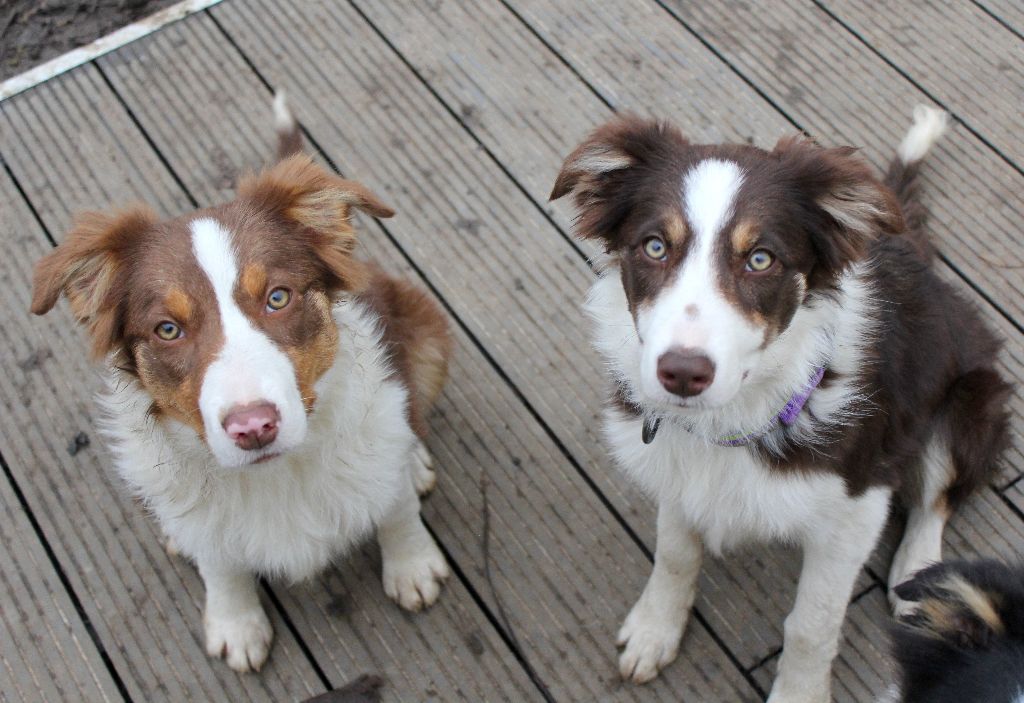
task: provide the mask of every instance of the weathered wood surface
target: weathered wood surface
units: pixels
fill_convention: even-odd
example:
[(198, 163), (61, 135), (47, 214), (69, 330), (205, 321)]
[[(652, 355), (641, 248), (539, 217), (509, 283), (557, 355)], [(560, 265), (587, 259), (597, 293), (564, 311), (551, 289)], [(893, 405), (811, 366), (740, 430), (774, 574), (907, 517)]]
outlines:
[[(550, 3), (538, 0), (414, 2), (231, 0), (0, 105), (0, 154), (9, 173), (1, 175), (0, 234), (12, 255), (0, 263), (0, 278), (23, 297), (0, 312), (0, 326), (10, 341), (0, 361), (0, 409), (15, 422), (0, 424), (0, 453), (42, 535), (24, 531), (26, 515), (7, 484), (0, 525), (30, 541), (21, 552), (7, 551), (33, 587), (20, 591), (5, 580), (5, 598), (37, 612), (14, 628), (20, 639), (44, 632), (57, 646), (36, 660), (4, 660), (18, 688), (0, 682), (0, 694), (15, 698), (117, 699), (148, 700), (209, 699), (298, 700), (370, 672), (384, 676), (388, 700), (756, 700), (770, 685), (799, 568), (797, 551), (756, 548), (705, 566), (697, 610), (678, 660), (657, 683), (640, 689), (618, 682), (614, 632), (646, 580), (653, 543), (653, 508), (614, 470), (601, 445), (597, 421), (605, 384), (579, 305), (593, 276), (586, 259), (597, 250), (570, 237), (571, 210), (545, 199), (562, 158), (587, 131), (619, 109), (668, 117), (699, 141), (748, 140), (766, 146), (800, 126), (827, 142), (860, 144), (871, 161), (884, 166), (908, 125), (912, 105), (933, 96), (962, 119), (928, 162), (925, 188), (948, 279), (971, 298), (1009, 341), (1002, 360), (1008, 377), (1023, 381), (1019, 173), (1012, 109), (977, 91), (994, 48), (942, 65), (925, 43), (943, 40), (945, 12), (959, 12), (974, 33), (996, 31), (999, 50), (1020, 51), (1014, 4), (993, 0), (952, 10), (922, 5), (914, 46), (900, 46), (903, 26), (881, 27), (852, 3), (731, 5), (723, 9), (678, 2)], [(237, 676), (202, 653), (199, 614), (203, 589), (191, 566), (162, 552), (158, 531), (119, 487), (100, 439), (72, 457), (64, 445), (79, 431), (93, 428), (90, 395), (100, 383), (64, 308), (42, 320), (25, 315), (31, 263), (63, 236), (74, 210), (142, 199), (167, 215), (229, 198), (238, 174), (260, 167), (272, 152), (269, 104), (272, 89), (285, 89), (320, 158), (373, 188), (400, 213), (391, 221), (361, 220), (362, 253), (428, 286), (450, 312), (458, 344), (452, 380), (432, 420), (430, 445), (442, 468), (439, 489), (424, 505), (424, 516), (458, 572), (438, 606), (415, 617), (400, 612), (381, 593), (377, 550), (369, 545), (311, 584), (267, 586), (265, 597), (279, 637), (267, 669), (258, 676)], [(869, 701), (888, 684), (884, 577), (899, 531), (895, 519), (856, 589), (835, 674), (836, 700)], [(1014, 396), (1016, 444), (998, 484), (972, 500), (953, 520), (946, 536), (947, 554), (1016, 557), (1024, 548), (1021, 433), (1024, 402)], [(1019, 67), (992, 79), (1002, 92), (1019, 85)]]
[[(121, 697), (115, 683), (57, 571), (38, 538), (29, 515), (21, 504), (12, 485), (6, 480), (0, 483), (0, 591), (5, 595), (0, 620), (0, 680), (5, 682), (0, 700), (31, 703), (40, 699), (54, 701), (79, 696), (84, 699), (99, 701), (120, 701)], [(0, 190), (5, 196), (17, 197), (6, 180)]]

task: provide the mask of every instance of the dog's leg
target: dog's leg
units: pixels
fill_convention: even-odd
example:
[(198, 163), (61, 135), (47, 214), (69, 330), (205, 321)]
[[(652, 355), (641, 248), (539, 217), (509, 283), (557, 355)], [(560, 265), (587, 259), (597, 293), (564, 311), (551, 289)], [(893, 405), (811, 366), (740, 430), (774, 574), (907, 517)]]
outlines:
[(927, 446), (923, 456), (922, 465), (923, 480), (919, 503), (910, 508), (903, 538), (892, 562), (888, 580), (890, 602), (897, 616), (911, 611), (914, 605), (897, 598), (894, 589), (918, 571), (933, 563), (941, 561), (942, 534), (949, 514), (945, 499), (945, 492), (954, 475), (952, 460), (947, 443), (934, 436)]
[(436, 485), (437, 479), (436, 473), (433, 469), (433, 458), (424, 443), (419, 440), (413, 453), (412, 470), (413, 481), (416, 492), (419, 496), (424, 496), (431, 492)]
[(449, 575), (449, 569), (443, 555), (420, 518), (420, 505), (411, 477), (403, 483), (402, 494), (394, 509), (378, 525), (377, 534), (382, 553), (383, 569), (383, 583), (386, 594), (403, 608), (414, 612), (433, 604), (439, 596), (441, 584)]
[(887, 489), (875, 488), (858, 498), (847, 500), (847, 509), (833, 510), (831, 525), (826, 517), (821, 527), (807, 535), (804, 541), (804, 559), (794, 608), (786, 619), (784, 629), (784, 648), (768, 703), (826, 703), (830, 702), (831, 664), (838, 651), (841, 628), (856, 579), (863, 565), (873, 549), (886, 520), (890, 495)]
[(674, 659), (696, 594), (696, 583), (702, 561), (703, 545), (700, 536), (682, 521), (678, 506), (662, 504), (659, 508), (657, 522), (657, 541), (654, 569), (641, 596), (627, 617), (617, 636), (617, 645), (626, 647), (618, 660), (622, 678), (638, 683), (644, 683), (655, 678), (660, 670)]
[(252, 574), (242, 569), (205, 559), (198, 559), (198, 566), (206, 588), (206, 604), (203, 618), (205, 632), (207, 653), (214, 658), (225, 658), (230, 667), (238, 672), (258, 671), (267, 658), (273, 636), (273, 629), (260, 603), (257, 592), (257, 581)]

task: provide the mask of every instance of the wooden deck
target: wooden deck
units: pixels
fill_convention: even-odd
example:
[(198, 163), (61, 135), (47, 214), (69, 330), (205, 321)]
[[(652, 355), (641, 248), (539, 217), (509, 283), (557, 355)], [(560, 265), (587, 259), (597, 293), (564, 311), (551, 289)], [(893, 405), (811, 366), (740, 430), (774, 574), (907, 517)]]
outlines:
[[(546, 199), (562, 158), (596, 124), (623, 109), (672, 118), (696, 141), (749, 140), (764, 146), (800, 128), (831, 144), (858, 144), (875, 165), (886, 164), (919, 102), (938, 104), (956, 117), (923, 174), (944, 273), (1006, 337), (1004, 372), (1024, 387), (1024, 145), (1024, 14), (1013, 0), (860, 3), (853, 0), (693, 3), (682, 0), (437, 0), (229, 0), (0, 103), (0, 280), (11, 297), (0, 309), (5, 348), (0, 356), (0, 700), (299, 701), (371, 672), (384, 678), (384, 700), (750, 701), (763, 699), (773, 675), (799, 567), (799, 554), (787, 549), (757, 549), (705, 564), (697, 607), (677, 661), (649, 686), (622, 685), (617, 674), (614, 633), (648, 577), (653, 546), (654, 510), (612, 466), (600, 443), (597, 420), (605, 385), (579, 305), (592, 278), (587, 246), (571, 239), (569, 206)], [(381, 591), (377, 547), (370, 545), (317, 581), (296, 587), (268, 583), (263, 591), (277, 634), (270, 662), (260, 675), (238, 675), (203, 653), (200, 615), (202, 585), (191, 564), (164, 554), (158, 531), (111, 473), (108, 452), (95, 434), (91, 398), (99, 381), (64, 305), (45, 319), (28, 316), (32, 263), (63, 237), (74, 211), (142, 199), (167, 216), (229, 198), (237, 175), (262, 165), (272, 153), (271, 94), (285, 89), (319, 159), (371, 186), (400, 212), (392, 221), (361, 221), (362, 253), (430, 288), (450, 313), (458, 344), (452, 380), (433, 419), (430, 446), (441, 466), (439, 488), (424, 505), (424, 516), (456, 571), (437, 607), (415, 617), (399, 611)], [(1024, 552), (1024, 399), (1014, 397), (1016, 444), (998, 481), (957, 514), (946, 533), (947, 554), (1016, 557)], [(856, 588), (834, 677), (837, 701), (869, 701), (887, 685), (884, 577), (897, 532), (890, 530)], [(71, 450), (80, 432), (92, 440)]]

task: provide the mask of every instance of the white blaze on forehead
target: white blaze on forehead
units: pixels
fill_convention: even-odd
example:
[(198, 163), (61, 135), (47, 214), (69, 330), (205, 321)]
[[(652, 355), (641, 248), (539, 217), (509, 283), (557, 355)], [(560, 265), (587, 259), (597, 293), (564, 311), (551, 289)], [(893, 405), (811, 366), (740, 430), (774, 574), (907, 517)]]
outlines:
[[(242, 311), (233, 297), (238, 275), (238, 263), (230, 232), (212, 218), (201, 218), (190, 223), (193, 252), (200, 267), (208, 278), (214, 291), (224, 340), (223, 346), (214, 360), (207, 368), (202, 382), (199, 403), (209, 446), (220, 464), (229, 467), (247, 464), (260, 456), (293, 448), (305, 438), (306, 417), (292, 362)], [(237, 448), (221, 425), (231, 408), (255, 402), (267, 402), (276, 406), (280, 416), (279, 429), (276, 441), (264, 450), (248, 451)]]
[(708, 248), (715, 236), (732, 214), (735, 199), (743, 180), (743, 175), (737, 164), (715, 159), (709, 159), (701, 162), (686, 174), (683, 189), (684, 203), (687, 217), (698, 243)]
[(737, 195), (745, 177), (737, 163), (707, 158), (685, 174), (681, 194), (691, 236), (688, 251), (674, 279), (667, 284), (649, 308), (640, 311), (637, 318), (638, 332), (644, 343), (641, 368), (643, 390), (649, 397), (667, 399), (671, 397), (657, 379), (657, 362), (661, 355), (674, 347), (682, 347), (708, 355), (716, 368), (714, 382), (700, 397), (701, 402), (711, 405), (727, 402), (738, 389), (751, 354), (758, 349), (763, 339), (763, 332), (751, 324), (724, 296), (714, 258), (717, 242), (725, 235), (723, 228), (733, 215)]

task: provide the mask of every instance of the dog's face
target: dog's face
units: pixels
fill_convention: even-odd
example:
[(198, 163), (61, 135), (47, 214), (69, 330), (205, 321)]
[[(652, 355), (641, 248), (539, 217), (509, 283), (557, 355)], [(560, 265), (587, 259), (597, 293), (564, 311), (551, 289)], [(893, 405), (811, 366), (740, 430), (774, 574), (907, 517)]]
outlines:
[(673, 127), (632, 117), (600, 127), (567, 158), (553, 190), (552, 199), (573, 192), (579, 212), (576, 230), (583, 237), (600, 239), (619, 264), (625, 292), (642, 347), (640, 394), (650, 403), (695, 409), (719, 407), (731, 401), (810, 294), (830, 288), (846, 268), (863, 255), (872, 236), (902, 230), (902, 220), (895, 197), (849, 149), (823, 149), (803, 139), (783, 140), (770, 152), (744, 145), (692, 145)]
[(295, 156), (242, 183), (236, 200), (226, 205), (161, 223), (147, 209), (137, 208), (114, 215), (90, 214), (82, 216), (63, 244), (37, 264), (32, 311), (42, 315), (65, 293), (77, 318), (89, 327), (96, 355), (107, 355), (133, 375), (152, 398), (154, 414), (182, 422), (202, 437), (222, 467), (241, 467), (293, 449), (305, 440), (308, 414), (316, 407), (315, 383), (333, 363), (339, 333), (331, 312), (332, 301), (340, 293), (361, 288), (366, 272), (350, 255), (356, 239), (348, 219), (353, 206), (384, 218), (394, 214), (361, 185), (329, 175), (304, 156)]

